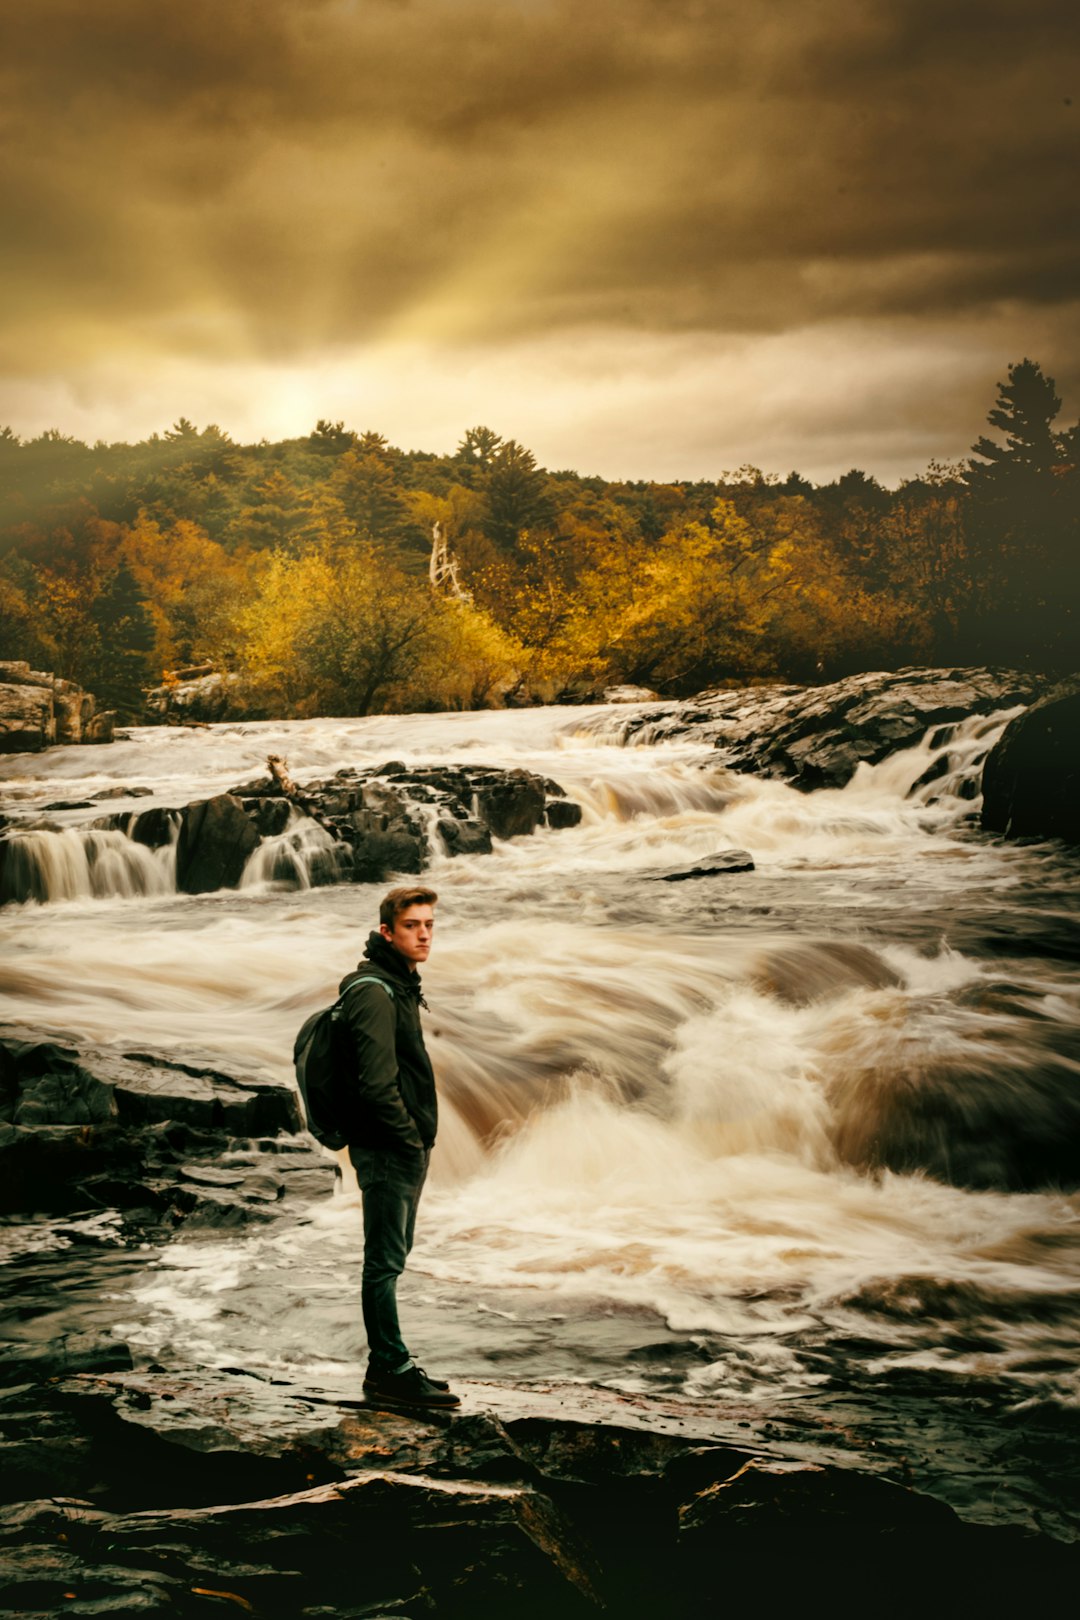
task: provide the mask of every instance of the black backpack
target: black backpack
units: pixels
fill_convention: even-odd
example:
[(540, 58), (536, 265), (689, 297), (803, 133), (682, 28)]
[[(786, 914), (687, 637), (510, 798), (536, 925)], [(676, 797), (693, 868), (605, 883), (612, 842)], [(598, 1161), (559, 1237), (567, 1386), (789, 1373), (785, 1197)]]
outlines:
[(296, 1076), (309, 1132), (323, 1145), (335, 1151), (345, 1148), (349, 1139), (347, 1125), (357, 1085), (355, 1050), (347, 1038), (341, 1015), (345, 999), (357, 985), (375, 980), (393, 1000), (393, 988), (382, 978), (370, 972), (353, 981), (333, 1005), (314, 1014), (305, 1021), (296, 1038), (293, 1055)]

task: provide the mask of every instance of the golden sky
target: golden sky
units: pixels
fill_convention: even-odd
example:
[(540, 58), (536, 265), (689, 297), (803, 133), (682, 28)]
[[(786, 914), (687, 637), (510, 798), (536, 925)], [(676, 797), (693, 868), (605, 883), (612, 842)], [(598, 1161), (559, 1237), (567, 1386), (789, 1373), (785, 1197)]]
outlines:
[(25, 436), (53, 426), (87, 439), (146, 436), (182, 415), (246, 439), (308, 432), (319, 416), (381, 431), (400, 446), (447, 451), (478, 422), (528, 443), (543, 464), (618, 477), (711, 477), (745, 462), (825, 479), (856, 464), (891, 481), (971, 446), (1008, 364), (1029, 354), (1057, 379), (1069, 422), (1080, 410), (1080, 17), (1077, 0), (290, 0), (0, 0), (0, 139), (3, 151), (0, 268), (0, 419)]

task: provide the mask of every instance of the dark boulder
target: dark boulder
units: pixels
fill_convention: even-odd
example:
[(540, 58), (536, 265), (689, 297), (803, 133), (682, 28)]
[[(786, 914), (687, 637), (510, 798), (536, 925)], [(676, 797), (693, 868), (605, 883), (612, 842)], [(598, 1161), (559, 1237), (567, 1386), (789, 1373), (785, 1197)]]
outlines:
[(180, 812), (165, 808), (155, 808), (138, 813), (132, 820), (128, 835), (136, 842), (151, 848), (159, 848), (171, 842), (180, 818)]
[(580, 805), (564, 797), (550, 798), (546, 803), (544, 814), (547, 825), (553, 829), (564, 829), (580, 825), (582, 818), (582, 809)]
[(176, 882), (179, 891), (194, 894), (238, 886), (248, 859), (261, 840), (258, 829), (246, 813), (239, 799), (228, 793), (187, 806), (184, 812), (178, 841)]
[(437, 829), (447, 854), (451, 856), (483, 854), (490, 853), (492, 848), (492, 837), (488, 828), (472, 818), (455, 819), (451, 817), (442, 817), (437, 824)]
[(542, 780), (524, 770), (515, 770), (505, 773), (502, 780), (480, 784), (476, 790), (477, 813), (495, 837), (506, 839), (531, 833), (543, 822), (546, 797)]
[[(107, 1206), (184, 1218), (198, 1212), (198, 1224), (228, 1224), (262, 1215), (288, 1191), (308, 1195), (316, 1182), (329, 1191), (335, 1168), (303, 1133), (297, 1098), (290, 1087), (143, 1053), (77, 1048), (15, 1028), (0, 1033), (0, 1210), (64, 1211)], [(233, 1160), (226, 1172), (212, 1162), (227, 1149)]]
[(1048, 694), (1011, 722), (989, 755), (983, 771), (983, 802), (981, 818), (983, 828), (1010, 837), (1061, 838), (1074, 843), (1080, 842), (1080, 689), (1073, 688)]

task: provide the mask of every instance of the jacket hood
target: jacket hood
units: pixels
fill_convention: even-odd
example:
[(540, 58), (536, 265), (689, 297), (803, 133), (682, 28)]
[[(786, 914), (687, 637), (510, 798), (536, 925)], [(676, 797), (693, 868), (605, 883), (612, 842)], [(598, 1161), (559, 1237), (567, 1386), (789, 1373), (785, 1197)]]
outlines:
[[(357, 966), (362, 971), (367, 962), (378, 969), (379, 973), (391, 979), (424, 1005), (420, 975), (410, 969), (406, 961), (383, 937), (378, 931), (371, 931), (363, 952), (364, 959)], [(356, 977), (356, 969), (342, 980), (339, 993)]]

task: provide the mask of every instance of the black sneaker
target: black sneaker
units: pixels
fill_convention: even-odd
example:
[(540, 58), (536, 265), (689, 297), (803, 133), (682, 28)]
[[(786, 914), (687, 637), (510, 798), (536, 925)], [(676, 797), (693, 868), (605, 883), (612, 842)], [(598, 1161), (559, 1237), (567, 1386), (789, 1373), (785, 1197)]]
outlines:
[[(449, 1391), (451, 1385), (447, 1382), (433, 1377), (421, 1368), (419, 1370), (434, 1389), (441, 1391)], [(372, 1377), (377, 1381), (380, 1375), (377, 1369), (373, 1368), (370, 1361), (365, 1372), (365, 1382)]]
[(404, 1371), (395, 1373), (378, 1371), (368, 1368), (362, 1388), (368, 1397), (396, 1405), (420, 1409), (441, 1409), (454, 1408), (460, 1405), (460, 1398), (446, 1387), (439, 1387), (427, 1377), (419, 1367), (413, 1366)]

